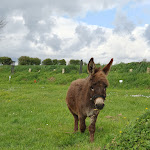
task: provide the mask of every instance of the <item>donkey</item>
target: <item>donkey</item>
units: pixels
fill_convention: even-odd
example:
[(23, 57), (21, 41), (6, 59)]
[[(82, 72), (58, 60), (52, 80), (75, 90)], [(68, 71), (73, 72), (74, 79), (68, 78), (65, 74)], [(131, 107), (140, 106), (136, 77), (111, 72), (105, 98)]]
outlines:
[(89, 128), (90, 137), (90, 141), (93, 142), (94, 140), (95, 126), (97, 118), (98, 115), (100, 110), (102, 110), (104, 106), (104, 102), (106, 98), (106, 87), (107, 89), (109, 82), (108, 84), (107, 76), (111, 66), (113, 62), (113, 59), (111, 59), (109, 63), (102, 69), (98, 68), (96, 68), (93, 57), (91, 58), (88, 64), (88, 68), (87, 68), (89, 75), (87, 78), (83, 79), (78, 79), (72, 82), (68, 90), (66, 98), (66, 102), (68, 107), (74, 118), (74, 131), (75, 133), (78, 129), (78, 122), (79, 120), (79, 124), (81, 133), (83, 133), (85, 131), (86, 127), (85, 121), (86, 117), (90, 117), (90, 121), (91, 121)]

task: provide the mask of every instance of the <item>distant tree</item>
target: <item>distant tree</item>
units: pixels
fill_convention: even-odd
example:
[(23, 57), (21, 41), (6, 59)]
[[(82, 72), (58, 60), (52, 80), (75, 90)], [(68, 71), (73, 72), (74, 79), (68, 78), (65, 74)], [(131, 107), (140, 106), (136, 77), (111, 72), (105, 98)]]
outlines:
[(41, 60), (38, 58), (30, 58), (30, 64), (33, 65), (40, 65), (41, 64)]
[(53, 65), (58, 65), (58, 60), (56, 59), (53, 60)]
[(0, 57), (0, 63), (4, 65), (11, 65), (12, 61), (12, 59), (8, 57)]
[(75, 60), (71, 59), (69, 63), (71, 65), (80, 65), (80, 60)]
[(30, 57), (26, 56), (21, 56), (18, 60), (18, 64), (21, 65), (31, 65), (31, 61)]
[(63, 60), (58, 60), (58, 64), (61, 65), (66, 65), (66, 63), (65, 59), (61, 59)]
[(44, 65), (53, 65), (53, 63), (51, 59), (49, 58), (48, 58), (42, 61), (43, 66)]
[(100, 63), (96, 63), (96, 66), (100, 66)]

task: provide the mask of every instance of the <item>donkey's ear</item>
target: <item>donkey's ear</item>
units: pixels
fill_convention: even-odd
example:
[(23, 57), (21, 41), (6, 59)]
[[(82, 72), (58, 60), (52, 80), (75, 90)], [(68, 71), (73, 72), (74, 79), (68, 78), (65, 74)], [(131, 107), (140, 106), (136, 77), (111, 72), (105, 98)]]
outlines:
[(95, 59), (91, 58), (88, 64), (88, 68), (87, 69), (89, 74), (93, 75), (95, 72), (95, 65), (94, 60)]
[(108, 74), (108, 73), (113, 62), (113, 57), (110, 61), (102, 70), (107, 76)]

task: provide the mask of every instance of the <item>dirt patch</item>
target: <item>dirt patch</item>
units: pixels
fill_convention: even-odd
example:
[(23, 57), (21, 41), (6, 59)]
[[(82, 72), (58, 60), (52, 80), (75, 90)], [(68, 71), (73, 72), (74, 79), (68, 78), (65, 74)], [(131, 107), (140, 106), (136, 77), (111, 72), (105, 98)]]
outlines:
[(53, 77), (51, 77), (47, 79), (51, 82), (54, 82), (56, 79)]

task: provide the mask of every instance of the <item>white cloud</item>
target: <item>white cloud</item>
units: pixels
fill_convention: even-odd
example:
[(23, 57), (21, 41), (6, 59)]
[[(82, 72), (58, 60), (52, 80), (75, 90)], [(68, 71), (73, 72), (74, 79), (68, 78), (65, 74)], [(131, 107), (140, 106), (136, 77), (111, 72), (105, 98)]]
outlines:
[[(4, 37), (0, 42), (0, 56), (8, 56), (13, 58), (17, 58), (24, 55), (34, 57), (38, 57), (42, 59), (49, 58), (55, 59), (60, 59), (65, 58), (66, 60), (73, 59), (82, 59), (87, 62), (90, 58), (90, 57), (94, 57), (96, 62), (107, 63), (113, 56), (116, 63), (123, 62), (140, 61), (145, 58), (145, 59), (150, 60), (149, 35), (149, 25), (142, 27), (138, 27), (125, 15), (127, 14), (121, 12), (120, 9), (123, 5), (129, 2), (130, 0), (117, 1), (111, 0), (100, 0), (86, 1), (80, 0), (72, 1), (68, 0), (64, 1), (56, 0), (55, 1), (49, 0), (41, 1), (43, 0), (31, 0), (33, 1), (25, 0), (20, 1), (16, 0), (12, 1), (5, 0), (1, 5), (0, 13), (7, 17), (7, 24), (3, 30), (2, 35)], [(112, 9), (113, 8), (118, 8), (116, 16), (114, 21), (115, 29), (106, 28), (94, 25), (88, 25), (85, 23), (76, 21), (76, 16), (82, 17), (89, 11), (96, 11)]]
[(148, 25), (147, 24), (146, 29), (144, 33), (144, 37), (145, 37), (148, 44), (150, 45), (150, 25)]
[(73, 31), (79, 23), (78, 23), (74, 20), (70, 18), (58, 16), (53, 16), (52, 19), (55, 23), (55, 25), (53, 27), (52, 32), (58, 35), (59, 35), (60, 38), (65, 38), (63, 37), (68, 38), (73, 38), (74, 36), (74, 31)]
[[(141, 61), (145, 58), (145, 59), (149, 60), (150, 52), (150, 48), (145, 41), (144, 37), (142, 36), (143, 32), (146, 29), (137, 27), (137, 28), (134, 29), (132, 33), (131, 33), (134, 38), (134, 41), (130, 39), (130, 35), (127, 35), (121, 36), (117, 34), (111, 34), (108, 39), (106, 45), (103, 45), (103, 49), (104, 47), (106, 51), (107, 52), (109, 57), (112, 56), (116, 62), (117, 63), (121, 62), (120, 61), (124, 62)], [(142, 34), (139, 34), (140, 33)]]

